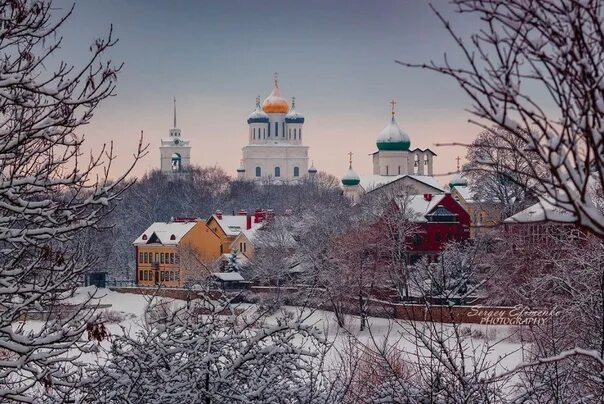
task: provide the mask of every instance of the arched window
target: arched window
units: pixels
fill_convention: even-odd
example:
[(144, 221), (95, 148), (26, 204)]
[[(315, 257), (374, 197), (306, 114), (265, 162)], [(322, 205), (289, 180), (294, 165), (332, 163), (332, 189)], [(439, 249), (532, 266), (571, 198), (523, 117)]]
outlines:
[(293, 174), (294, 177), (299, 177), (299, 167), (294, 167)]
[(255, 173), (256, 177), (261, 177), (261, 167), (256, 167), (255, 169)]
[(253, 138), (255, 141), (256, 137), (256, 128), (254, 128), (253, 131)]
[(276, 177), (280, 177), (280, 167), (275, 167), (274, 172), (274, 176)]
[(182, 167), (182, 160), (180, 154), (176, 153), (173, 153), (171, 159), (172, 171), (181, 171)]

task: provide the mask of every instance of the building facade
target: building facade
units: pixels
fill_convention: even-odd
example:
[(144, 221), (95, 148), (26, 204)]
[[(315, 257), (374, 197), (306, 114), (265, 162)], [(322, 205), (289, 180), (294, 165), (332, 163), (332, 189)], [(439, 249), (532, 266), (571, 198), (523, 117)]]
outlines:
[(136, 262), (136, 285), (141, 286), (153, 286), (162, 285), (170, 287), (181, 287), (191, 280), (205, 276), (211, 272), (212, 264), (220, 255), (221, 242), (220, 237), (208, 228), (205, 221), (198, 219), (190, 219), (186, 218), (167, 222), (155, 222), (141, 234), (134, 242)]
[(292, 99), (291, 109), (286, 99), (281, 96), (278, 79), (275, 74), (274, 86), (270, 95), (260, 105), (260, 98), (256, 99), (256, 108), (248, 118), (248, 144), (242, 148), (243, 157), (240, 167), (237, 171), (239, 179), (264, 180), (268, 179), (278, 182), (297, 181), (309, 173), (309, 165), (308, 146), (303, 146), (303, 127), (305, 120), (304, 116), (295, 110), (295, 98)]

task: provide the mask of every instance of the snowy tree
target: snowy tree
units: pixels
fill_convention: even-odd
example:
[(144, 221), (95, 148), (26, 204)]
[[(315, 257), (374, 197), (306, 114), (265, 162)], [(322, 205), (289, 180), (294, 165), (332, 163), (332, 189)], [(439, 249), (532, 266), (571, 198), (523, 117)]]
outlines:
[(242, 267), (241, 266), (240, 258), (239, 257), (237, 249), (233, 249), (229, 255), (227, 261), (226, 268), (226, 272), (241, 272)]
[(430, 262), (425, 259), (418, 262), (413, 270), (412, 281), (417, 290), (421, 292), (424, 297), (443, 299), (443, 304), (463, 304), (468, 297), (476, 294), (477, 290), (490, 275), (489, 263), (485, 262), (486, 252), (485, 246), (489, 241), (480, 238), (472, 244), (468, 243), (452, 242), (447, 244), (442, 251), (438, 262)]
[[(77, 238), (84, 230), (96, 226), (101, 218), (111, 210), (114, 200), (124, 189), (123, 181), (129, 170), (113, 180), (109, 179), (111, 164), (114, 158), (112, 147), (108, 146), (94, 155), (86, 156), (83, 137), (77, 132), (89, 123), (98, 105), (114, 92), (117, 72), (121, 68), (101, 58), (115, 42), (110, 31), (107, 37), (96, 39), (91, 46), (88, 61), (79, 68), (63, 61), (53, 67), (53, 61), (60, 60), (60, 28), (71, 14), (72, 9), (57, 17), (51, 1), (1, 1), (0, 62), (0, 305), (0, 347), (3, 357), (0, 361), (0, 401), (15, 401), (32, 402), (42, 398), (67, 399), (78, 380), (77, 357), (82, 334), (95, 319), (92, 312), (81, 308), (74, 313), (63, 313), (61, 303), (81, 280), (83, 272), (95, 265), (94, 261), (82, 262), (83, 251), (78, 247)], [(46, 320), (34, 327), (28, 320), (29, 316), (36, 312), (42, 314)], [(138, 160), (145, 151), (140, 143), (133, 160)]]
[[(525, 167), (506, 167), (510, 172), (531, 177), (535, 184), (534, 191), (536, 195), (545, 196), (558, 206), (575, 214), (578, 222), (600, 236), (604, 236), (604, 213), (596, 208), (592, 199), (593, 192), (604, 188), (604, 150), (602, 143), (604, 108), (603, 71), (601, 67), (604, 60), (603, 0), (512, 0), (504, 2), (497, 0), (451, 0), (458, 12), (478, 17), (482, 24), (469, 39), (457, 34), (453, 27), (437, 9), (433, 9), (457, 45), (464, 62), (461, 66), (453, 66), (447, 57), (443, 63), (415, 64), (399, 61), (403, 65), (429, 69), (452, 78), (471, 100), (470, 113), (476, 118), (472, 121), (485, 130), (493, 133), (495, 128), (501, 128), (516, 139), (503, 146), (506, 152), (523, 157), (525, 162), (530, 162), (529, 154), (538, 156), (538, 164), (529, 164)], [(548, 172), (542, 176), (542, 167)]]
[[(468, 148), (467, 157), (468, 162), (463, 168), (464, 175), (468, 180), (475, 200), (495, 204), (501, 207), (504, 217), (509, 217), (523, 209), (537, 202), (536, 196), (531, 189), (536, 182), (534, 176), (530, 175), (531, 167), (535, 167), (537, 172), (540, 163), (537, 154), (528, 152), (521, 154), (513, 152), (513, 150), (527, 148), (526, 144), (520, 139), (500, 128), (494, 128), (487, 131), (482, 131)], [(542, 177), (548, 173), (545, 169), (541, 169)]]

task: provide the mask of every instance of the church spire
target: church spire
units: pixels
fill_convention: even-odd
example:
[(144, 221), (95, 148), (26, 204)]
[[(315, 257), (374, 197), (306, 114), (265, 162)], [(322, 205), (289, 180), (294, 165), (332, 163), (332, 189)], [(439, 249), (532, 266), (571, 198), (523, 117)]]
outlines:
[(173, 128), (177, 128), (176, 111), (176, 100), (175, 96), (173, 100), (174, 104), (173, 121)]

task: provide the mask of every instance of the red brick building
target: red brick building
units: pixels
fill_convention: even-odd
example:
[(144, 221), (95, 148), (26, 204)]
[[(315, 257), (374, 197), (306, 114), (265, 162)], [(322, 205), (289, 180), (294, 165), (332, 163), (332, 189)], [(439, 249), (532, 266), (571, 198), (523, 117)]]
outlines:
[(470, 240), (470, 216), (460, 203), (453, 198), (450, 193), (436, 195), (426, 194), (405, 196), (394, 199), (394, 204), (399, 213), (407, 215), (414, 228), (413, 235), (407, 242), (410, 262), (414, 262), (423, 256), (427, 256), (436, 261), (440, 253), (448, 242)]

